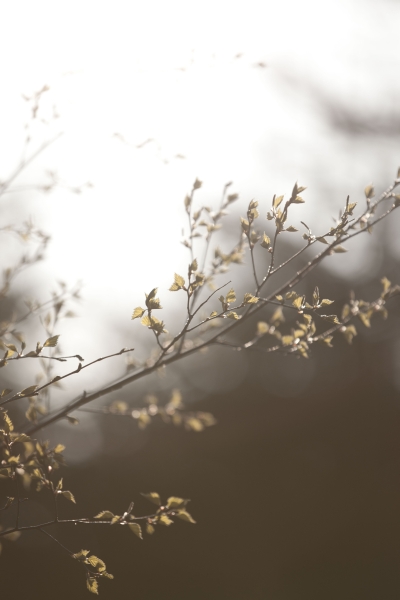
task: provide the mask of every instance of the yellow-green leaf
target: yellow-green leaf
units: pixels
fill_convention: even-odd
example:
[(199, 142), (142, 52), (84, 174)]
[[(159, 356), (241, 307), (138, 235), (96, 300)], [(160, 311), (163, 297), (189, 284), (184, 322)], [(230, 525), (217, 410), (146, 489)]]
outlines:
[(340, 324), (340, 322), (338, 319), (337, 315), (321, 315), (321, 319), (322, 318), (326, 320), (335, 324)]
[[(389, 281), (387, 277), (383, 277), (381, 280), (381, 282), (383, 286), (383, 292), (384, 294), (389, 290), (391, 286), (391, 282)], [(3, 396), (3, 392), (2, 395), (0, 396)]]
[(6, 533), (3, 537), (3, 539), (7, 539), (9, 541), (13, 542), (17, 540), (21, 535), (21, 531), (14, 531), (7, 534)]
[(245, 293), (243, 303), (246, 304), (253, 304), (258, 303), (259, 299), (259, 298), (254, 296), (250, 293)]
[(163, 514), (159, 517), (158, 522), (166, 526), (171, 526), (169, 525), (173, 524), (173, 520), (169, 518), (166, 514)]
[(269, 237), (264, 232), (263, 235), (263, 239), (260, 245), (264, 248), (268, 249), (270, 246), (271, 241)]
[(141, 526), (137, 523), (129, 523), (128, 526), (131, 531), (138, 537), (141, 539), (143, 539)]
[(303, 297), (299, 296), (292, 301), (292, 305), (296, 308), (299, 309), (302, 307), (303, 303)]
[(329, 305), (335, 302), (332, 300), (326, 299), (322, 299), (320, 303), (320, 305), (321, 307)]
[(156, 296), (158, 288), (154, 288), (148, 295), (146, 293), (146, 305), (149, 310), (160, 309), (162, 308), (160, 304), (160, 301)]
[(152, 535), (154, 533), (155, 529), (153, 525), (149, 523), (147, 523), (146, 526), (146, 532), (150, 535)]
[(32, 385), (34, 386), (28, 386), (30, 387), (26, 388), (20, 392), (20, 396), (24, 397), (28, 397), (33, 396), (38, 387), (37, 385)]
[(287, 336), (282, 336), (281, 340), (283, 345), (286, 346), (288, 346), (292, 344), (295, 338), (291, 335), (285, 335)]
[(346, 208), (346, 212), (350, 215), (354, 214), (353, 213), (354, 208), (356, 207), (357, 203), (349, 203)]
[(203, 431), (204, 427), (203, 423), (198, 419), (193, 417), (186, 420), (186, 427), (193, 430), (194, 431), (199, 432)]
[(110, 524), (113, 525), (121, 521), (121, 516), (117, 515), (114, 515), (111, 520)]
[(273, 202), (273, 207), (276, 208), (280, 205), (284, 198), (284, 195), (282, 195), (277, 197), (275, 196), (274, 195)]
[(280, 323), (285, 321), (285, 318), (283, 312), (282, 307), (278, 307), (274, 312), (271, 318), (271, 323), (274, 325), (276, 325)]
[(147, 499), (151, 502), (159, 506), (161, 506), (161, 500), (159, 494), (154, 492), (149, 492), (151, 493), (142, 493), (141, 495)]
[(88, 555), (90, 551), (89, 550), (85, 550), (81, 549), (78, 553), (72, 555), (72, 558), (79, 560), (84, 558)]
[(184, 287), (185, 283), (185, 279), (180, 275), (176, 273), (174, 275), (174, 281), (180, 288)]
[(95, 516), (94, 519), (108, 520), (113, 518), (114, 516), (114, 515), (111, 511), (105, 510), (106, 511), (102, 511)]
[(235, 320), (239, 320), (240, 318), (240, 317), (236, 312), (232, 311), (228, 313), (227, 312), (226, 317)]
[(235, 291), (231, 288), (227, 294), (226, 297), (226, 302), (228, 303), (232, 303), (236, 301), (236, 296)]
[(5, 344), (6, 347), (13, 352), (18, 353), (18, 351), (14, 344)]
[(374, 196), (374, 186), (371, 184), (367, 186), (364, 191), (367, 199), (372, 199)]
[(58, 339), (60, 336), (61, 335), (56, 335), (47, 339), (44, 344), (44, 347), (54, 347), (57, 345)]
[(265, 322), (261, 321), (257, 323), (257, 335), (260, 336), (265, 334), (268, 333), (269, 329), (269, 325)]
[(92, 577), (87, 577), (87, 588), (89, 591), (90, 592), (95, 594), (98, 595), (98, 582), (96, 578)]
[(178, 497), (169, 497), (167, 501), (167, 508), (170, 509), (179, 507), (184, 505), (189, 501)]
[(7, 433), (9, 433), (13, 431), (14, 427), (12, 422), (6, 411), (0, 411), (0, 429), (2, 429)]
[(54, 448), (54, 452), (56, 453), (60, 453), (64, 451), (65, 450), (65, 446), (63, 444), (59, 444)]
[(94, 555), (92, 555), (87, 558), (87, 563), (88, 563), (100, 573), (106, 570), (106, 566), (104, 562), (101, 559)]
[(131, 319), (141, 318), (145, 312), (145, 309), (144, 309), (140, 307), (136, 307), (133, 312)]
[(370, 319), (370, 314), (359, 312), (358, 315), (357, 315), (364, 325), (369, 328), (371, 326)]
[(241, 217), (240, 219), (241, 221), (241, 225), (243, 232), (248, 233), (249, 229), (249, 224), (248, 220), (245, 219)]
[(349, 325), (343, 330), (341, 330), (346, 340), (349, 344), (353, 344), (352, 343), (353, 338), (358, 334), (354, 325)]
[(185, 510), (179, 510), (176, 516), (181, 519), (187, 522), (195, 524), (196, 522), (190, 514)]
[(62, 495), (68, 500), (74, 503), (76, 503), (75, 499), (73, 495), (70, 491), (61, 491), (60, 494)]

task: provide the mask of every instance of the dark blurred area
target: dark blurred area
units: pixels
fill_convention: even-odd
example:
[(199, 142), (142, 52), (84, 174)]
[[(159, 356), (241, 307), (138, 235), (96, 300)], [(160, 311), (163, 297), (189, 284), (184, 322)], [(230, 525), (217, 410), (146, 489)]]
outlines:
[[(198, 523), (194, 526), (180, 521), (170, 527), (157, 527), (155, 534), (141, 541), (123, 528), (68, 526), (56, 532), (61, 542), (76, 552), (84, 547), (103, 559), (116, 580), (100, 582), (101, 597), (179, 600), (196, 599), (347, 600), (358, 598), (393, 600), (400, 595), (400, 519), (398, 506), (400, 487), (400, 392), (394, 385), (397, 343), (400, 325), (400, 303), (395, 297), (390, 303), (388, 321), (377, 317), (370, 331), (363, 327), (351, 346), (338, 337), (334, 348), (314, 348), (309, 361), (279, 356), (252, 355), (248, 376), (238, 387), (226, 393), (210, 395), (194, 407), (214, 413), (219, 423), (199, 434), (157, 423), (140, 432), (131, 419), (104, 417), (101, 421), (106, 446), (98, 458), (83, 466), (63, 469), (64, 487), (74, 492), (78, 506), (63, 504), (65, 517), (90, 516), (106, 508), (120, 515), (132, 499), (135, 503), (135, 514), (147, 514), (150, 508), (140, 491), (158, 491), (164, 499), (171, 495), (191, 498), (190, 511)], [(6, 598), (87, 598), (83, 569), (38, 532), (27, 532), (17, 543), (5, 543), (1, 563), (1, 586)], [(347, 299), (350, 285), (319, 269), (318, 283), (325, 297), (335, 297), (339, 303)], [(356, 290), (358, 297), (373, 300), (380, 292), (379, 277)], [(385, 274), (394, 281), (399, 267), (386, 256), (384, 262)], [(296, 382), (311, 365), (312, 376), (296, 390), (284, 381)], [(47, 518), (44, 507), (32, 519)], [(272, 394), (268, 387), (268, 372), (274, 381)], [(313, 276), (305, 290), (312, 293)], [(112, 452), (117, 437), (120, 452)], [(262, 384), (255, 374), (265, 372)]]

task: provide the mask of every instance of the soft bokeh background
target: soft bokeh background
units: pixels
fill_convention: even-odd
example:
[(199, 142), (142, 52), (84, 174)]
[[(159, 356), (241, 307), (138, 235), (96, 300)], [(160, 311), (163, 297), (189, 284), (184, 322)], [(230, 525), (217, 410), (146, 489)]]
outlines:
[[(237, 237), (239, 218), (252, 198), (259, 199), (264, 230), (271, 226), (264, 218), (273, 194), (289, 193), (295, 181), (308, 186), (305, 205), (296, 208), (293, 218), (305, 220), (316, 232), (326, 228), (349, 196), (362, 203), (364, 186), (373, 181), (378, 191), (392, 182), (400, 162), (399, 4), (393, 1), (279, 2), (135, 2), (91, 3), (14, 2), (3, 8), (0, 75), (2, 86), (0, 179), (6, 179), (18, 163), (29, 119), (28, 103), (20, 97), (48, 85), (39, 113), (45, 119), (60, 115), (48, 125), (36, 121), (32, 126), (33, 149), (62, 130), (63, 136), (38, 157), (2, 199), (2, 223), (30, 217), (53, 236), (45, 262), (20, 279), (15, 293), (45, 299), (58, 279), (84, 282), (83, 302), (76, 311), (80, 317), (59, 324), (64, 354), (81, 354), (88, 360), (133, 344), (140, 359), (149, 351), (147, 331), (129, 320), (133, 307), (143, 303), (143, 293), (158, 285), (168, 327), (172, 330), (182, 321), (176, 295), (168, 293), (174, 271), (185, 272), (188, 256), (180, 242), (186, 223), (182, 200), (197, 176), (204, 182), (197, 201), (216, 207), (224, 184), (230, 180), (241, 197), (227, 221), (227, 232), (217, 240), (226, 250)], [(79, 515), (122, 507), (144, 489), (193, 497), (192, 511), (200, 525), (176, 527), (144, 542), (103, 531), (63, 533), (66, 545), (89, 548), (104, 558), (117, 579), (100, 590), (104, 598), (238, 599), (397, 598), (400, 590), (397, 511), (394, 500), (399, 491), (398, 433), (399, 407), (399, 315), (395, 308), (390, 321), (359, 337), (350, 349), (339, 341), (337, 349), (316, 354), (308, 361), (250, 358), (245, 355), (212, 352), (173, 369), (162, 379), (154, 377), (117, 396), (137, 405), (149, 391), (166, 400), (172, 387), (180, 387), (185, 399), (216, 414), (220, 424), (198, 436), (159, 426), (139, 433), (134, 423), (81, 415), (79, 429), (62, 425), (46, 433), (67, 445), (66, 457), (73, 468), (65, 473), (78, 498)], [(396, 280), (400, 249), (397, 216), (370, 236), (359, 236), (346, 255), (333, 256), (308, 285), (311, 291), (317, 281), (325, 296), (345, 300), (350, 285), (368, 299), (379, 291), (376, 283), (383, 274)], [(2, 577), (8, 593), (48, 598), (86, 595), (76, 566), (31, 536), (4, 552)], [(59, 397), (66, 400), (85, 389), (93, 389), (124, 371), (121, 358), (73, 379)], [(49, 196), (25, 188), (46, 182), (46, 169), (57, 171), (62, 186)], [(14, 246), (2, 241), (3, 266), (13, 262)], [(244, 268), (235, 272), (237, 287), (244, 290), (249, 281)], [(30, 570), (24, 582), (17, 575), (22, 560)], [(78, 195), (72, 191), (89, 180), (94, 185)], [(40, 330), (32, 329), (33, 345)]]

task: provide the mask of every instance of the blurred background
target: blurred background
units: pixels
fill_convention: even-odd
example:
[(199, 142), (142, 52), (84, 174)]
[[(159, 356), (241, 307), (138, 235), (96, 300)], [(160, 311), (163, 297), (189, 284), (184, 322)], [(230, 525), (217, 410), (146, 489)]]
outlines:
[[(79, 3), (14, 2), (4, 9), (1, 48), (0, 180), (5, 180), (45, 141), (63, 133), (24, 170), (2, 197), (1, 226), (30, 219), (52, 236), (45, 259), (16, 279), (12, 298), (47, 299), (59, 279), (71, 286), (82, 280), (82, 302), (72, 307), (78, 317), (61, 321), (57, 329), (63, 355), (80, 353), (88, 361), (133, 345), (135, 360), (144, 360), (152, 350), (150, 333), (130, 318), (134, 307), (143, 304), (144, 294), (157, 285), (168, 330), (178, 331), (184, 319), (184, 301), (168, 291), (175, 272), (184, 274), (190, 256), (181, 243), (187, 225), (183, 202), (197, 176), (203, 183), (195, 202), (216, 208), (226, 182), (239, 196), (215, 241), (226, 253), (239, 238), (239, 220), (253, 197), (260, 202), (260, 229), (272, 234), (271, 223), (265, 219), (273, 194), (290, 194), (295, 181), (307, 187), (304, 204), (292, 211), (293, 226), (304, 220), (316, 234), (328, 228), (349, 197), (363, 206), (365, 185), (373, 182), (378, 193), (390, 185), (400, 164), (399, 4), (392, 1), (264, 2)], [(219, 423), (198, 434), (156, 422), (140, 431), (134, 419), (79, 413), (79, 427), (62, 423), (43, 432), (47, 438), (66, 444), (65, 487), (74, 491), (78, 507), (65, 507), (66, 515), (81, 517), (107, 509), (119, 514), (133, 499), (138, 513), (148, 510), (140, 491), (193, 498), (190, 509), (198, 525), (177, 524), (141, 541), (124, 531), (93, 528), (60, 531), (59, 539), (73, 550), (87, 547), (105, 561), (115, 580), (99, 586), (102, 598), (273, 600), (395, 599), (400, 595), (399, 530), (400, 310), (394, 299), (387, 322), (377, 319), (370, 331), (361, 327), (351, 347), (339, 338), (334, 347), (315, 350), (309, 360), (211, 350), (109, 397), (140, 408), (147, 394), (156, 394), (163, 404), (178, 387), (190, 408), (213, 412)], [(337, 313), (353, 288), (358, 297), (371, 301), (379, 295), (383, 275), (399, 284), (399, 214), (367, 234), (348, 244), (349, 253), (331, 256), (303, 285), (309, 295), (318, 283), (323, 297), (336, 299)], [(83, 574), (75, 563), (33, 532), (4, 547), (0, 563), (2, 588), (10, 597), (87, 598)], [(54, 408), (85, 390), (92, 391), (125, 372), (124, 358), (119, 356), (67, 380), (52, 398)], [(18, 362), (1, 371), (3, 388), (30, 386), (37, 370), (34, 365), (20, 375)], [(3, 268), (11, 266), (24, 246), (4, 235), (0, 242)], [(238, 293), (252, 290), (248, 266), (235, 267), (231, 280)], [(23, 329), (29, 347), (46, 338), (38, 320)], [(278, 261), (302, 244), (300, 233), (283, 238)], [(49, 507), (37, 504), (34, 515), (47, 518)], [(35, 94), (44, 87), (38, 108), (35, 113)], [(252, 335), (254, 322), (236, 338)], [(2, 320), (11, 306), (3, 306)], [(199, 240), (194, 253), (203, 251)]]

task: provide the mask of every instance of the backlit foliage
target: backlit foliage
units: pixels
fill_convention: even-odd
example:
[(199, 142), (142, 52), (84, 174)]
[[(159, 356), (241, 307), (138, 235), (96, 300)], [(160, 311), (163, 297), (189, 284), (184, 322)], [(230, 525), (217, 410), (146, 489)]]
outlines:
[[(291, 207), (305, 202), (302, 195), (306, 188), (295, 184), (287, 200), (281, 195), (274, 195), (270, 207), (264, 209), (253, 199), (238, 224), (238, 242), (229, 250), (213, 247), (214, 235), (221, 227), (229, 208), (239, 198), (237, 193), (228, 194), (230, 183), (224, 187), (221, 201), (217, 209), (194, 202), (203, 184), (197, 178), (183, 204), (188, 229), (182, 244), (189, 250), (188, 270), (181, 274), (172, 271), (169, 291), (185, 297), (185, 311), (177, 331), (165, 320), (157, 286), (145, 294), (142, 305), (133, 309), (134, 327), (145, 326), (153, 338), (154, 347), (147, 359), (140, 363), (130, 358), (133, 348), (119, 350), (86, 363), (81, 355), (63, 356), (59, 350), (57, 328), (59, 320), (75, 316), (69, 305), (80, 298), (80, 286), (69, 289), (63, 282), (46, 302), (26, 301), (24, 311), (14, 310), (0, 325), (0, 368), (6, 368), (11, 361), (18, 361), (22, 372), (27, 360), (35, 361), (39, 370), (35, 380), (17, 390), (4, 388), (0, 395), (0, 515), (13, 513), (14, 525), (7, 527), (1, 524), (0, 539), (6, 543), (14, 541), (26, 530), (34, 530), (50, 538), (84, 570), (88, 592), (97, 594), (100, 579), (113, 579), (102, 559), (87, 550), (67, 549), (48, 529), (57, 530), (72, 523), (81, 526), (124, 527), (141, 540), (144, 534), (153, 534), (159, 526), (171, 526), (176, 519), (196, 523), (187, 509), (188, 500), (173, 495), (163, 502), (156, 492), (142, 494), (155, 508), (143, 516), (135, 515), (133, 501), (122, 515), (117, 515), (103, 507), (96, 516), (66, 519), (62, 516), (65, 503), (77, 503), (73, 491), (65, 488), (59, 472), (65, 468), (63, 444), (52, 445), (40, 436), (47, 426), (65, 418), (73, 425), (79, 425), (79, 411), (92, 411), (118, 418), (129, 418), (144, 430), (155, 418), (196, 433), (216, 423), (212, 414), (188, 409), (179, 389), (172, 390), (166, 403), (154, 394), (148, 394), (141, 405), (130, 406), (126, 401), (116, 400), (102, 408), (88, 407), (91, 403), (188, 356), (214, 346), (229, 346), (234, 351), (292, 354), (303, 360), (309, 357), (315, 344), (330, 347), (339, 334), (351, 345), (359, 327), (369, 327), (378, 316), (386, 318), (388, 301), (400, 291), (400, 287), (383, 277), (379, 297), (366, 300), (357, 299), (351, 291), (344, 306), (336, 306), (334, 299), (326, 298), (317, 286), (311, 295), (300, 294), (296, 288), (323, 260), (333, 254), (346, 252), (346, 242), (360, 234), (371, 232), (400, 205), (400, 196), (394, 192), (400, 181), (400, 170), (391, 186), (376, 198), (373, 185), (366, 186), (362, 203), (351, 202), (347, 197), (335, 225), (314, 234), (305, 222), (293, 225)], [(51, 393), (56, 396), (60, 381), (78, 375), (82, 370), (111, 357), (129, 354), (125, 376), (91, 393), (83, 393), (60, 408), (53, 408)], [(4, 302), (13, 292), (14, 280), (21, 271), (40, 261), (50, 238), (29, 221), (21, 226), (3, 225), (0, 230), (5, 235), (11, 234), (34, 247), (32, 253), (24, 255), (4, 271), (0, 289), (0, 301)], [(21, 525), (21, 504), (32, 500), (40, 490), (52, 498), (54, 516), (46, 522)], [(239, 293), (227, 274), (232, 264), (244, 265), (252, 274), (253, 283), (245, 293)], [(277, 259), (279, 240), (287, 233), (298, 239), (298, 248), (291, 258), (279, 263)], [(39, 318), (43, 331), (43, 340), (35, 344), (23, 334), (24, 323)], [(246, 341), (234, 342), (231, 335), (254, 314), (252, 335)], [(9, 412), (16, 403), (24, 407), (26, 419), (16, 430)], [(6, 193), (17, 176), (30, 160), (26, 159), (8, 181), (0, 182), (0, 195)], [(37, 118), (40, 96), (48, 90), (44, 88), (30, 99), (33, 118)], [(66, 375), (58, 376), (54, 370), (58, 363), (72, 361), (74, 365)], [(293, 269), (294, 260), (304, 252), (308, 262), (298, 270)], [(285, 284), (274, 285), (274, 275), (284, 269), (287, 273)], [(41, 187), (45, 193), (60, 183), (54, 172), (50, 183)]]

